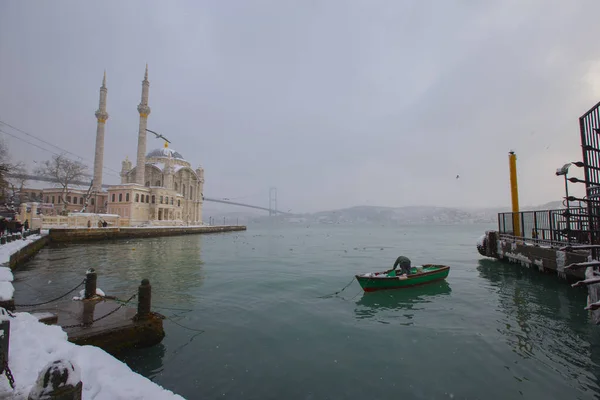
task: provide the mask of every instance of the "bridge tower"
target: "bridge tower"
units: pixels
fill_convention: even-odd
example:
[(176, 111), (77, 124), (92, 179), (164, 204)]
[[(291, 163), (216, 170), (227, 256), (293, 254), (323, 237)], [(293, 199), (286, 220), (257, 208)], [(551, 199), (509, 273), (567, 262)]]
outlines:
[(277, 188), (272, 186), (269, 190), (269, 216), (275, 215), (277, 212)]

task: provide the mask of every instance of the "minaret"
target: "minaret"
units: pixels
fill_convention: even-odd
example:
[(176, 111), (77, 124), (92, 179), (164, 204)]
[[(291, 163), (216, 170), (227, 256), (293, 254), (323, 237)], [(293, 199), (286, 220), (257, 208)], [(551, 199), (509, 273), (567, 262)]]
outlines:
[[(164, 173), (164, 187), (169, 190), (173, 190), (173, 162), (172, 158), (171, 151), (168, 151), (168, 157), (166, 162), (165, 165), (163, 173)], [(166, 141), (164, 144), (164, 148), (166, 149), (168, 148), (168, 144)]]
[(145, 173), (146, 137), (147, 119), (151, 111), (150, 107), (148, 105), (149, 86), (148, 75), (148, 66), (146, 63), (146, 67), (144, 79), (142, 83), (142, 92), (141, 101), (137, 108), (140, 116), (139, 125), (137, 157), (135, 183), (141, 185), (145, 185)]
[(99, 107), (95, 114), (97, 121), (97, 127), (95, 151), (93, 179), (93, 189), (97, 192), (101, 191), (102, 187), (102, 178), (103, 164), (104, 146), (105, 124), (109, 116), (106, 110), (106, 100), (107, 96), (106, 79), (106, 73), (105, 70), (102, 84), (100, 91)]

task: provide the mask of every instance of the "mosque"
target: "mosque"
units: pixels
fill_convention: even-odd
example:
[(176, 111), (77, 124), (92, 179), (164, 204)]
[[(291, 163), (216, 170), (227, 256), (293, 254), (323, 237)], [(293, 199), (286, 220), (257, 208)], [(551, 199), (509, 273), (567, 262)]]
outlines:
[[(193, 169), (191, 164), (178, 152), (168, 147), (168, 142), (161, 148), (146, 153), (147, 123), (151, 110), (148, 104), (149, 90), (148, 65), (142, 83), (141, 101), (137, 108), (139, 115), (139, 124), (137, 154), (135, 167), (127, 157), (122, 163), (121, 184), (111, 185), (104, 189), (102, 183), (105, 127), (108, 116), (106, 109), (107, 99), (106, 72), (100, 90), (99, 107), (95, 114), (97, 121), (97, 126), (92, 188), (91, 194), (87, 197), (83, 192), (78, 195), (73, 189), (71, 195), (77, 205), (77, 197), (80, 203), (87, 201), (87, 210), (96, 213), (118, 214), (122, 222), (131, 226), (148, 225), (196, 225), (202, 223), (204, 171), (201, 167)], [(48, 203), (49, 190), (43, 190)]]

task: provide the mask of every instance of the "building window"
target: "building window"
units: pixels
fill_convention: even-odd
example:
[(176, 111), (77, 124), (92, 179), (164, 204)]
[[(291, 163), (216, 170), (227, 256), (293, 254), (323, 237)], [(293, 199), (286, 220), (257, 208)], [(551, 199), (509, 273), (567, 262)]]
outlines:
[(163, 204), (163, 196), (160, 196), (160, 204)]
[(155, 195), (152, 195), (152, 199), (151, 203), (154, 204), (155, 204)]
[(112, 200), (110, 201), (115, 202), (115, 193), (113, 193), (112, 196)]
[(129, 202), (130, 200), (130, 194), (128, 193), (126, 193), (126, 202)]
[(117, 201), (122, 202), (122, 193), (119, 193), (119, 200)]
[(184, 183), (182, 186), (182, 193), (184, 197), (186, 194), (186, 187)]
[(174, 190), (177, 191), (178, 189), (178, 184), (176, 181), (174, 184)]
[(146, 187), (150, 187), (150, 181), (146, 181), (145, 185)]
[(44, 202), (49, 203), (49, 196), (46, 196), (46, 201)]
[(91, 205), (94, 206), (95, 204), (95, 199), (93, 198), (91, 198)]
[(54, 205), (55, 201), (55, 196), (52, 196), (52, 202)]
[(70, 203), (71, 201), (71, 196), (67, 196), (67, 202)]
[(171, 205), (175, 204), (174, 203), (174, 199), (175, 198), (171, 197)]
[(161, 181), (159, 180), (156, 181), (156, 186), (159, 187), (161, 186)]
[(83, 205), (84, 199), (83, 197), (80, 197), (80, 205)]
[(180, 207), (181, 206), (181, 202), (178, 198), (178, 201), (177, 206)]
[(140, 195), (136, 193), (135, 198), (135, 202), (139, 202), (140, 201), (139, 196)]
[(165, 204), (167, 204), (168, 206), (169, 202), (169, 198), (167, 195), (165, 198)]

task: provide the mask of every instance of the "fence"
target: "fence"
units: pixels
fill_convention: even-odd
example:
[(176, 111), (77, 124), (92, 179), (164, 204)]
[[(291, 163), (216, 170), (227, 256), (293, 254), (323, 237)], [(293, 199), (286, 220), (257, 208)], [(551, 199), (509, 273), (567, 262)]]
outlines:
[(66, 216), (43, 216), (42, 221), (42, 229), (59, 228), (88, 228), (88, 221), (90, 222), (91, 228), (98, 228), (101, 223), (105, 221), (107, 223), (107, 227), (112, 227), (129, 226), (129, 219), (121, 219), (118, 215), (108, 214), (75, 213)]
[[(572, 207), (568, 209), (564, 209), (533, 211), (525, 211), (517, 213), (517, 220), (521, 229), (521, 234), (524, 239), (531, 239), (535, 241), (562, 244), (567, 243), (590, 244), (591, 240), (588, 210), (584, 207)], [(498, 230), (501, 235), (514, 235), (513, 218), (514, 213), (500, 213), (498, 216)]]

